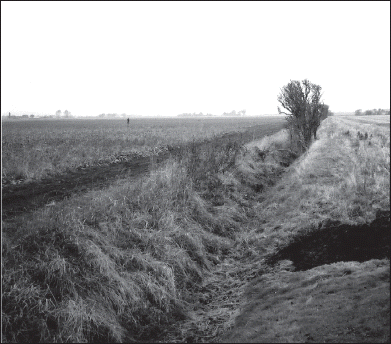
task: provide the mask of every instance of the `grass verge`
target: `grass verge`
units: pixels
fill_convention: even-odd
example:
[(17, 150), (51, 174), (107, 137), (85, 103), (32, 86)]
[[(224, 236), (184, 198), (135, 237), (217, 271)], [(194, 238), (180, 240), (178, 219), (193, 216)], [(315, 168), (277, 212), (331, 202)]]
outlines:
[(389, 276), (390, 201), (390, 126), (378, 126), (335, 117), (325, 119), (319, 130), (319, 139), (313, 143), (309, 150), (289, 167), (275, 186), (265, 190), (260, 201), (254, 208), (260, 219), (258, 226), (243, 234), (240, 239), (243, 249), (251, 251), (253, 261), (258, 264), (256, 276), (246, 287), (245, 299), (240, 306), (241, 310), (230, 330), (221, 337), (220, 341), (237, 342), (390, 342)]
[(268, 190), (263, 195), (263, 201), (258, 204), (255, 209), (258, 214), (263, 220), (262, 226), (247, 234), (249, 240), (261, 239), (269, 243), (265, 245), (273, 251), (275, 244), (282, 245), (299, 232), (321, 227), (327, 221), (336, 221), (350, 225), (360, 225), (372, 222), (376, 217), (378, 210), (389, 211), (390, 203), (390, 139), (389, 128), (383, 127), (359, 124), (355, 125), (335, 117), (330, 117), (323, 122), (318, 132), (320, 139), (314, 142), (309, 150), (289, 167), (276, 186)]
[(266, 274), (255, 281), (247, 291), (248, 303), (236, 319), (235, 328), (222, 341), (233, 342), (261, 343), (276, 342), (330, 342), (339, 343), (358, 342), (383, 343), (389, 341), (389, 329), (390, 323), (389, 310), (389, 261), (381, 260), (371, 260), (363, 263), (353, 262), (341, 262), (328, 265), (323, 265), (307, 271), (294, 272), (282, 269), (277, 272)]
[(73, 197), (38, 211), (17, 221), (18, 226), (3, 223), (2, 259), (2, 341), (7, 342), (113, 342), (152, 340), (157, 338), (168, 325), (187, 317), (199, 295), (192, 292), (200, 287), (209, 270), (225, 256), (233, 246), (236, 237), (248, 221), (248, 202), (241, 191), (243, 187), (254, 193), (252, 186), (242, 186), (233, 176), (228, 183), (226, 177), (231, 173), (244, 139), (243, 134), (236, 142), (193, 144), (187, 145), (178, 158), (169, 159), (163, 167), (135, 183), (120, 179), (108, 188)]

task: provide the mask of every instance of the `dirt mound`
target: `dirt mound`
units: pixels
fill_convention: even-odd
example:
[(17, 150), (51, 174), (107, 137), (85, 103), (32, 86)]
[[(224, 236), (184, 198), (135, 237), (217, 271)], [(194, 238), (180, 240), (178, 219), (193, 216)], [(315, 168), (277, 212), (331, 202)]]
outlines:
[(282, 249), (277, 253), (267, 259), (267, 263), (273, 265), (279, 261), (284, 260), (291, 260), (296, 271), (303, 271), (326, 264), (330, 264), (342, 261), (355, 261), (362, 262), (374, 259), (381, 259), (389, 257), (390, 253), (390, 211), (378, 211), (375, 219), (372, 223), (359, 226), (348, 225), (330, 221), (325, 223), (318, 229), (304, 235), (296, 237), (290, 244)]

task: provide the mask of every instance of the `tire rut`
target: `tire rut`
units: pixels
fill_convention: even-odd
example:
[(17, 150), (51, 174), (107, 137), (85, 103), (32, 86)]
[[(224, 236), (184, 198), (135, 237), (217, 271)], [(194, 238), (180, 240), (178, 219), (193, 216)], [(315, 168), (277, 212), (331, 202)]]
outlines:
[(2, 220), (7, 220), (16, 216), (36, 210), (46, 205), (51, 202), (58, 202), (74, 194), (82, 193), (94, 189), (105, 187), (118, 178), (128, 178), (135, 179), (146, 174), (151, 168), (156, 167), (171, 156), (181, 157), (185, 151), (194, 146), (200, 147), (212, 144), (223, 144), (233, 140), (243, 144), (249, 136), (260, 130), (262, 131), (262, 136), (275, 132), (281, 128), (282, 124), (273, 124), (265, 130), (257, 126), (251, 127), (245, 132), (233, 132), (224, 134), (213, 138), (187, 143), (180, 146), (168, 146), (162, 153), (148, 157), (130, 157), (122, 156), (120, 161), (97, 166), (83, 167), (55, 176), (39, 180), (13, 185), (2, 185)]
[[(5, 220), (23, 213), (33, 211), (53, 201), (57, 202), (78, 193), (85, 192), (92, 189), (101, 188), (108, 185), (114, 180), (120, 177), (124, 177), (135, 178), (148, 172), (151, 168), (151, 158), (147, 157), (142, 157), (124, 161), (105, 165), (82, 168), (54, 177), (48, 178), (38, 181), (34, 181), (17, 185), (2, 186), (2, 218)], [(161, 156), (155, 157), (154, 163), (160, 163), (169, 156), (166, 154)]]

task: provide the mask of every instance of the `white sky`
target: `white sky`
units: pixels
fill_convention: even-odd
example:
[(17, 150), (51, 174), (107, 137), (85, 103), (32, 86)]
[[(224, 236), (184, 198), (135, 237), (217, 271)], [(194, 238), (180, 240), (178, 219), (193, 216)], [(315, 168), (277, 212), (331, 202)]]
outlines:
[(200, 112), (220, 115), (224, 112), (246, 109), (248, 115), (271, 114), (277, 113), (277, 97), (281, 88), (291, 80), (301, 80), (305, 78), (323, 87), (323, 99), (332, 111), (353, 111), (357, 109), (390, 108), (390, 2), (171, 2), (7, 2), (1, 1), (1, 112), (23, 111), (54, 114), (58, 109), (71, 111), (75, 116), (96, 115), (103, 113), (122, 113), (142, 115), (175, 115), (186, 112)]

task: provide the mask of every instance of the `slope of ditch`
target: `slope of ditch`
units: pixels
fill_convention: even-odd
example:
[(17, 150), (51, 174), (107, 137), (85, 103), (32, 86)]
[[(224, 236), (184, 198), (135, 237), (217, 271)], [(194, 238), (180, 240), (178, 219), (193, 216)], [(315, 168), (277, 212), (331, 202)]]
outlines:
[[(267, 191), (255, 209), (262, 209), (260, 219), (249, 226), (225, 259), (212, 270), (195, 297), (197, 301), (190, 312), (191, 318), (176, 324), (163, 335), (160, 342), (381, 342), (390, 342), (389, 273), (390, 213), (384, 205), (389, 197), (385, 191), (376, 194), (369, 190), (380, 187), (387, 179), (387, 169), (383, 170), (383, 177), (366, 184), (367, 198), (364, 203), (361, 186), (345, 180), (351, 177), (349, 169), (353, 169), (355, 181), (360, 182), (359, 172), (369, 176), (366, 153), (380, 155), (378, 149), (383, 153), (385, 145), (383, 136), (375, 137), (370, 142), (360, 141), (358, 150), (355, 131), (346, 138), (346, 128), (337, 121), (330, 121), (320, 131), (323, 137), (316, 147), (298, 161), (286, 172), (272, 164), (280, 158), (283, 165), (288, 156), (282, 147), (268, 148), (267, 139), (249, 144), (249, 151), (239, 159), (237, 167), (243, 178), (242, 182), (260, 191)], [(323, 150), (333, 147), (329, 140), (338, 139), (340, 134), (348, 140), (338, 145), (349, 152), (334, 151), (329, 153)], [(347, 164), (345, 160), (352, 155), (352, 147), (355, 154), (362, 153), (354, 164)], [(331, 177), (336, 188), (329, 191), (333, 198), (323, 191), (322, 185), (329, 187)], [(327, 205), (330, 209), (317, 209), (317, 205)], [(366, 222), (359, 215), (368, 214)], [(379, 169), (376, 160), (374, 169), (379, 173)], [(281, 212), (275, 200), (280, 200)], [(334, 169), (343, 175), (332, 174)], [(274, 141), (284, 137), (283, 132)], [(282, 175), (282, 181), (273, 187)], [(374, 145), (378, 150), (369, 151)], [(342, 171), (338, 163), (345, 167)]]
[[(241, 307), (246, 303), (246, 290), (249, 282), (259, 275), (260, 264), (258, 251), (253, 249), (241, 235), (222, 259), (206, 273), (202, 285), (193, 291), (193, 300), (187, 310), (187, 318), (169, 327), (157, 337), (156, 342), (218, 342), (234, 324), (236, 318), (240, 313)], [(236, 159), (235, 167), (227, 173), (221, 174), (218, 177), (227, 188), (238, 188), (247, 201), (244, 205), (250, 210), (262, 196), (262, 192), (273, 187), (282, 177), (287, 167), (295, 160), (296, 156), (289, 148), (289, 138), (286, 130), (282, 130), (272, 135), (266, 136), (256, 141), (252, 141), (245, 145)], [(248, 217), (243, 225), (242, 234), (255, 227), (259, 226), (260, 219), (249, 211)]]
[(315, 229), (307, 234), (294, 237), (291, 243), (263, 261), (261, 270), (256, 273), (259, 277), (251, 279), (243, 292), (241, 308), (230, 329), (219, 338), (219, 342), (244, 342), (248, 343), (279, 342), (331, 342), (335, 343), (348, 342), (384, 343), (390, 341), (390, 211), (378, 211), (375, 220), (368, 224), (355, 226), (326, 221), (320, 229)]
[[(257, 208), (264, 220), (259, 229), (252, 230), (247, 236), (246, 242), (259, 251), (258, 270), (245, 288), (243, 301), (232, 325), (217, 341), (228, 342), (390, 342), (390, 245), (389, 176), (390, 166), (389, 129), (356, 122), (352, 126), (343, 119), (328, 118), (322, 125), (319, 131), (320, 139), (312, 145), (308, 152), (292, 165), (289, 173), (266, 195), (264, 200)], [(363, 139), (362, 132), (367, 133)]]
[[(3, 222), (2, 249), (4, 272), (2, 302), (4, 339), (11, 342), (24, 341), (150, 341), (158, 337), (162, 328), (188, 314), (196, 314), (187, 308), (197, 304), (206, 306), (217, 299), (219, 281), (212, 272), (226, 269), (234, 236), (247, 216), (243, 207), (248, 203), (235, 188), (231, 189), (228, 175), (241, 143), (252, 137), (237, 133), (223, 136), (211, 142), (192, 143), (178, 159), (169, 159), (162, 167), (135, 182), (126, 178), (113, 182), (106, 188), (80, 193), (27, 214), (8, 218)], [(220, 171), (221, 181), (215, 176)], [(247, 191), (253, 190), (250, 184)], [(193, 311), (202, 311), (202, 307)]]
[(205, 280), (203, 286), (194, 297), (197, 302), (189, 313), (190, 318), (168, 329), (162, 336), (160, 342), (236, 342), (240, 343), (299, 342), (390, 342), (389, 272), (390, 215), (389, 211), (379, 211), (376, 218), (372, 223), (361, 226), (351, 226), (326, 222), (321, 229), (297, 238), (289, 245), (276, 254), (265, 259), (251, 255), (237, 247), (232, 249), (231, 254), (220, 264), (216, 266)]
[(315, 343), (327, 342), (336, 343), (386, 343), (390, 341), (390, 271), (389, 260), (371, 260), (360, 263), (355, 261), (334, 263), (329, 265), (322, 265), (312, 269), (294, 272), (283, 268), (271, 273), (266, 273), (251, 282), (246, 289), (246, 299), (231, 329), (219, 338), (219, 342), (256, 343), (270, 343), (292, 342)]

